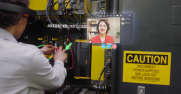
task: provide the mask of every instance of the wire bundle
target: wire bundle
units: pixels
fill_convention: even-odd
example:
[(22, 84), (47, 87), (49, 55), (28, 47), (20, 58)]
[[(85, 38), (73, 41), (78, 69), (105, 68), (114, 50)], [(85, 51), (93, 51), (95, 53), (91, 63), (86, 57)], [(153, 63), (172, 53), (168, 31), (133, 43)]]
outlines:
[(50, 24), (53, 24), (49, 18), (49, 12), (50, 12), (55, 21), (59, 24), (60, 24), (61, 27), (61, 23), (58, 18), (57, 18), (55, 14), (56, 14), (54, 8), (55, 5), (59, 3), (58, 2), (57, 0), (54, 4), (53, 1), (54, 0), (49, 0), (47, 5), (46, 14), (47, 19)]
[[(73, 69), (74, 65), (74, 58), (72, 48), (70, 47), (71, 52), (72, 56), (72, 67), (69, 69)], [(70, 35), (70, 28), (68, 32), (68, 38)], [(69, 44), (70, 42), (70, 37), (69, 39)]]
[[(100, 79), (101, 79), (103, 73), (104, 73), (105, 70), (106, 70), (106, 68), (111, 64), (110, 62), (105, 65), (99, 77), (99, 80), (98, 80), (97, 91), (96, 91), (96, 94), (99, 94), (98, 92), (99, 92), (99, 83), (100, 83)], [(105, 78), (103, 83), (109, 78), (107, 76), (106, 79)], [(101, 93), (100, 94), (101, 94)]]
[(51, 0), (49, 0), (47, 4), (46, 13), (46, 17), (49, 23), (52, 24), (53, 24), (49, 18), (49, 13), (48, 12), (50, 11), (48, 11), (50, 3)]
[(87, 4), (87, 10), (90, 15), (95, 18), (96, 18), (94, 15), (93, 16), (89, 10), (88, 6), (91, 1), (92, 0), (89, 0)]
[[(40, 45), (36, 47), (40, 48), (38, 47), (44, 47), (46, 45)], [(49, 59), (49, 61), (52, 57), (53, 59), (53, 55), (52, 53)]]

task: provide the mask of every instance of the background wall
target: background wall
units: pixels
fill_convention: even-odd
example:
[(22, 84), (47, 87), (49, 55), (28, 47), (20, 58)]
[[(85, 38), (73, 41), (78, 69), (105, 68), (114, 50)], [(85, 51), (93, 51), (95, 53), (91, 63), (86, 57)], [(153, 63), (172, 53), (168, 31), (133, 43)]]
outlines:
[(108, 21), (110, 25), (110, 30), (108, 34), (110, 36), (114, 37), (114, 42), (116, 43), (120, 43), (120, 37), (117, 37), (116, 33), (121, 31), (119, 30), (121, 29), (120, 26), (120, 17), (116, 17), (114, 18), (108, 18)]

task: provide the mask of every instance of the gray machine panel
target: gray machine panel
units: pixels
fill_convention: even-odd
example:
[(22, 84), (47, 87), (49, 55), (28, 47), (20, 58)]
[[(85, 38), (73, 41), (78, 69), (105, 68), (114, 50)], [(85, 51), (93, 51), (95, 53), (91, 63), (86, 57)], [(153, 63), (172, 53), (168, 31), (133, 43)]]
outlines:
[[(138, 86), (144, 86), (145, 88), (145, 94), (181, 94), (180, 88), (181, 84), (181, 75), (180, 77), (181, 71), (181, 62), (180, 64), (181, 58), (181, 45), (173, 45), (172, 42), (173, 35), (172, 31), (172, 17), (173, 18), (172, 14), (173, 12), (172, 7), (181, 5), (181, 1), (179, 0), (128, 0), (124, 0), (123, 3), (123, 13), (133, 13), (133, 42), (131, 43), (118, 44), (118, 53), (117, 74), (117, 83), (116, 94), (137, 94), (138, 90)], [(125, 50), (132, 51), (144, 51), (165, 52), (171, 52), (171, 71), (170, 84), (169, 86), (163, 85), (144, 84), (134, 83), (128, 83), (122, 82), (123, 70), (123, 53)], [(177, 29), (173, 29), (174, 30), (173, 31)]]
[(181, 44), (181, 36), (180, 38), (181, 32), (181, 26), (173, 26), (172, 29), (173, 35), (173, 39), (172, 44)]
[(171, 24), (177, 25), (177, 24), (181, 25), (181, 6), (173, 6), (173, 23)]

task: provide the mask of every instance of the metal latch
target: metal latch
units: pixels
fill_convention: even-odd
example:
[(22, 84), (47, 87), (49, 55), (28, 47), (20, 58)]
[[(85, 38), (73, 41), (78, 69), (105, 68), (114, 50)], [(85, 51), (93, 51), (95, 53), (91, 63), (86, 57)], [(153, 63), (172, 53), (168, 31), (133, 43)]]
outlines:
[(137, 94), (145, 94), (145, 87), (143, 86), (138, 86), (138, 90)]

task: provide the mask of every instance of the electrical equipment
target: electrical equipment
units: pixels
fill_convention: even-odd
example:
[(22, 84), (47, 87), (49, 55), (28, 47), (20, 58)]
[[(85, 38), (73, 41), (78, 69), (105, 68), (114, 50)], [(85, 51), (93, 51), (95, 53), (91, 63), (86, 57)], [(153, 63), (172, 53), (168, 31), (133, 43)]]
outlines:
[(84, 4), (84, 0), (78, 0), (78, 5), (77, 6), (78, 10), (77, 8), (77, 14), (85, 14), (85, 11), (84, 6), (85, 8)]
[[(59, 46), (63, 46), (63, 48), (71, 42), (73, 43), (71, 50), (70, 50), (66, 52), (68, 57), (64, 64), (67, 70), (67, 77), (65, 81), (65, 84), (88, 85), (95, 90), (97, 89), (92, 85), (97, 85), (102, 87), (106, 86), (107, 87), (107, 91), (105, 92), (110, 92), (111, 78), (111, 71), (112, 73), (111, 66), (112, 50), (107, 48), (106, 49), (102, 49), (100, 45), (90, 44), (90, 40), (85, 40), (87, 35), (89, 35), (89, 33), (86, 34), (88, 26), (90, 26), (86, 24), (87, 15), (88, 13), (87, 9), (91, 10), (90, 9), (91, 4), (90, 4), (89, 0), (48, 0), (48, 2), (39, 2), (39, 1), (35, 2), (33, 1), (34, 0), (30, 1), (30, 7), (33, 9), (38, 10), (37, 15), (38, 15), (36, 20), (32, 24), (33, 27), (29, 28), (31, 32), (28, 33), (26, 37), (28, 36), (27, 42), (33, 44), (37, 45), (44, 44), (52, 44), (52, 45), (56, 44)], [(121, 16), (119, 15), (118, 17), (116, 16), (105, 18), (105, 16), (101, 16), (105, 19), (109, 19), (109, 22), (113, 20), (119, 23), (118, 25), (120, 26)], [(99, 7), (98, 11), (102, 10), (99, 14), (104, 14), (105, 12), (101, 13), (105, 8), (105, 2), (104, 0), (100, 0), (100, 2), (98, 2)], [(76, 93), (78, 92), (74, 89), (70, 89), (70, 88), (66, 90), (62, 93)], [(120, 32), (120, 29), (118, 26), (119, 30), (114, 30), (116, 28), (112, 27), (114, 34), (111, 34), (115, 37), (117, 32)], [(102, 78), (101, 78), (99, 82), (99, 77), (105, 65), (106, 65), (106, 67), (103, 72)], [(97, 22), (92, 20), (92, 24), (91, 27), (92, 27), (96, 26)], [(39, 4), (41, 3), (42, 7), (37, 7), (37, 5), (35, 4)], [(98, 17), (102, 19), (100, 15), (96, 15), (96, 17)], [(52, 58), (50, 62), (54, 63)], [(96, 29), (91, 29), (96, 32)], [(101, 90), (106, 90), (104, 89), (98, 88)], [(120, 36), (119, 38), (116, 40), (120, 40)], [(46, 18), (45, 20), (45, 16), (46, 14)], [(113, 25), (115, 24), (110, 24)]]
[[(111, 64), (109, 64), (109, 67), (108, 65), (104, 72), (104, 78), (108, 79), (107, 80), (107, 84), (106, 82), (106, 81), (102, 84), (106, 84), (108, 86), (109, 86), (112, 84), (109, 82), (111, 78), (110, 79), (111, 75)], [(112, 50), (110, 49), (105, 49), (105, 64), (103, 65), (105, 65), (112, 62)]]
[[(98, 80), (100, 76), (101, 72), (103, 69), (105, 65), (107, 65), (108, 62), (111, 62), (112, 54), (111, 49), (106, 49), (108, 48), (103, 49), (100, 44), (92, 44), (91, 60), (91, 84), (93, 85), (97, 85), (99, 81)], [(100, 80), (101, 84), (105, 84), (104, 82), (105, 78), (108, 80), (107, 77), (110, 79), (111, 78), (109, 78), (111, 74), (110, 75), (111, 71), (111, 67), (109, 66), (108, 65), (104, 71), (104, 73)], [(106, 85), (110, 85), (110, 82), (108, 82), (107, 84), (106, 82)]]
[(75, 54), (74, 70), (74, 78), (77, 79), (90, 79), (90, 65), (91, 67), (90, 60), (90, 44), (86, 42), (88, 41), (86, 40), (76, 39), (75, 41), (75, 45), (74, 49), (75, 47), (74, 54), (75, 52), (74, 56)]
[(60, 94), (62, 92), (64, 94), (77, 94), (81, 93), (82, 89), (82, 87), (81, 86), (71, 85), (67, 85), (66, 88), (65, 87), (63, 91), (59, 91)]
[[(29, 8), (37, 11), (45, 11), (47, 7), (48, 1), (50, 0), (43, 0), (45, 1), (37, 0), (30, 0)], [(58, 4), (56, 4), (54, 8), (56, 10), (58, 10)], [(55, 2), (59, 0), (54, 0), (54, 2)]]
[(98, 0), (97, 3), (98, 1), (97, 8), (97, 14), (106, 14), (106, 8), (105, 10), (106, 6), (105, 0)]
[[(49, 2), (53, 0), (51, 0), (44, 1), (30, 0), (30, 3), (29, 8), (37, 11), (37, 15), (46, 15), (47, 5), (50, 4), (52, 4), (50, 5), (54, 7), (52, 8), (56, 11), (55, 12), (54, 14), (59, 15), (63, 15), (63, 12), (67, 10), (64, 9), (69, 9), (69, 10), (75, 11), (71, 13), (79, 14), (84, 15), (82, 14), (89, 13), (85, 10), (87, 9), (87, 5), (86, 5), (88, 2), (88, 0), (83, 0), (85, 1), (79, 0), (54, 0), (53, 1), (53, 5), (52, 2)], [(89, 11), (90, 10), (90, 6), (88, 6)]]
[(70, 0), (70, 8), (72, 9), (76, 8), (76, 0)]
[(63, 38), (61, 37), (55, 37), (46, 36), (42, 37), (39, 37), (38, 40), (39, 42), (40, 40), (43, 45), (50, 44), (52, 45), (57, 44), (58, 48), (59, 46), (63, 46)]

